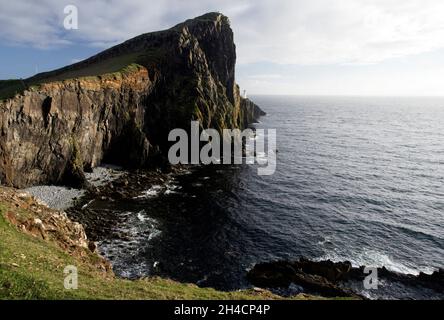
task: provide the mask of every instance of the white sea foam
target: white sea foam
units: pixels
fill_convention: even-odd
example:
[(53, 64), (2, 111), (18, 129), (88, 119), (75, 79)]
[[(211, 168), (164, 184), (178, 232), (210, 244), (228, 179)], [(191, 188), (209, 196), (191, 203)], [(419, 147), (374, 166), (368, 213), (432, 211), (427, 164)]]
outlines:
[(332, 240), (330, 236), (325, 236), (323, 240), (318, 241), (317, 244), (323, 246), (327, 244), (331, 244), (332, 242)]
[(198, 182), (194, 183), (191, 185), (194, 187), (201, 187), (204, 185), (202, 183)]
[(181, 190), (179, 189), (183, 188), (177, 185), (172, 183), (169, 183), (165, 185), (166, 190), (165, 190), (164, 194), (165, 192), (166, 195), (173, 194), (177, 193), (177, 190)]
[(137, 212), (122, 212), (120, 216), (125, 217), (125, 221), (115, 227), (112, 232), (121, 235), (117, 238), (112, 238), (98, 243), (99, 251), (112, 262), (114, 270), (118, 275), (127, 278), (135, 278), (145, 276), (150, 272), (151, 266), (145, 261), (141, 255), (141, 250), (145, 249), (148, 242), (161, 235), (160, 225), (158, 221), (148, 216), (144, 210)]
[(84, 210), (94, 202), (94, 200), (90, 200), (87, 204), (83, 205), (81, 209)]
[(430, 274), (436, 271), (432, 268), (428, 268), (416, 267), (397, 261), (392, 257), (387, 254), (383, 253), (373, 250), (363, 250), (362, 252), (355, 254), (340, 254), (336, 251), (332, 251), (328, 253), (323, 256), (316, 259), (317, 261), (328, 260), (335, 262), (350, 261), (354, 267), (359, 267), (363, 266), (370, 267), (380, 268), (384, 267), (392, 272), (396, 272), (402, 274), (408, 274), (417, 276), (421, 272)]
[(145, 191), (139, 196), (138, 196), (133, 199), (148, 199), (153, 198), (159, 195), (161, 191), (164, 187), (163, 187), (160, 185), (154, 185), (149, 189)]
[(147, 218), (145, 215), (145, 211), (141, 211), (137, 213), (137, 218), (140, 220), (138, 221), (145, 222)]

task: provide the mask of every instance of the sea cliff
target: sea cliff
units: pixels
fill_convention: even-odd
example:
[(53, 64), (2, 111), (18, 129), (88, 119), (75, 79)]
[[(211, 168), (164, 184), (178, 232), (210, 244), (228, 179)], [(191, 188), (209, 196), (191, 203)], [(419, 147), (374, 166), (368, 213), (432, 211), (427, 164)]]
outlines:
[(241, 97), (235, 79), (236, 48), (233, 39), (233, 34), (228, 18), (218, 13), (211, 13), (180, 24), (168, 30), (141, 35), (79, 63), (57, 70), (37, 75), (25, 80), (0, 83), (0, 184), (21, 188), (41, 184), (64, 184), (81, 187), (85, 184), (84, 171), (92, 169), (104, 161), (130, 168), (141, 168), (157, 166), (165, 162), (168, 133), (174, 128), (189, 128), (190, 120), (198, 120), (203, 128), (225, 129), (244, 128), (264, 113), (252, 102)]

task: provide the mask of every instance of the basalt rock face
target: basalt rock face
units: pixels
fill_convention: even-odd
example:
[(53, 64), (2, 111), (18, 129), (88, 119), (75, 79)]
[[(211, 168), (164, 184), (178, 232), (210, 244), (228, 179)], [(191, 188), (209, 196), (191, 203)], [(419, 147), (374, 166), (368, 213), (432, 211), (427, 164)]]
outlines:
[[(143, 101), (152, 84), (149, 80), (146, 69), (140, 69), (119, 78), (83, 79), (44, 84), (36, 91), (28, 91), (1, 105), (0, 120), (0, 177), (2, 183), (20, 187), (39, 184), (64, 182), (74, 185), (82, 185), (83, 168), (97, 166), (115, 148), (128, 157), (114, 160), (127, 160), (127, 164), (142, 164), (148, 157), (149, 143), (143, 132), (139, 131), (143, 124)], [(128, 144), (120, 142), (124, 139)]]
[[(228, 18), (218, 13), (213, 13), (182, 23), (169, 30), (141, 35), (82, 62), (48, 73), (38, 75), (23, 82), (39, 85), (30, 87), (22, 93), (0, 103), (0, 183), (18, 187), (24, 187), (37, 184), (60, 183), (75, 185), (83, 185), (83, 170), (92, 168), (104, 161), (130, 167), (140, 168), (156, 165), (159, 159), (164, 159), (169, 146), (168, 135), (173, 128), (189, 129), (191, 120), (198, 120), (203, 128), (225, 129), (242, 128), (264, 114), (257, 106), (241, 97), (235, 79), (236, 51)], [(127, 59), (130, 66), (118, 72), (88, 73)]]
[(249, 99), (245, 99), (241, 98), (241, 106), (242, 118), (244, 122), (245, 127), (252, 123), (255, 123), (261, 117), (266, 115), (266, 114), (262, 109)]

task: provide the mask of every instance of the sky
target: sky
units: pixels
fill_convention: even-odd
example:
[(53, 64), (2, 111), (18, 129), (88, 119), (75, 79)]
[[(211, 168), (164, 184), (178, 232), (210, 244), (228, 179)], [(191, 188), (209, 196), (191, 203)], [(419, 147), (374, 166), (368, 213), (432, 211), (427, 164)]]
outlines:
[[(197, 0), (39, 0), (0, 0), (0, 79), (25, 78), (39, 72), (46, 71), (79, 61), (139, 34), (168, 28), (187, 19), (212, 11), (218, 11), (228, 16), (231, 21), (237, 47), (237, 82), (251, 94), (338, 95), (369, 95), (444, 96), (444, 1), (440, 0)], [(78, 30), (68, 30), (64, 28), (65, 10), (66, 5), (75, 5), (78, 9)]]

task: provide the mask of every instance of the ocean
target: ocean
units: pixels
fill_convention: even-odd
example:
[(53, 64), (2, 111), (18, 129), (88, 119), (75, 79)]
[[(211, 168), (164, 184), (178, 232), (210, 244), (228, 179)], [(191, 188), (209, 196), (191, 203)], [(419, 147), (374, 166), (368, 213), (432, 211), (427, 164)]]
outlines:
[[(350, 261), (355, 266), (385, 267), (390, 270), (406, 274), (431, 273), (444, 265), (444, 98), (306, 97), (276, 96), (256, 96), (251, 99), (268, 113), (255, 128), (277, 129), (277, 172), (271, 176), (258, 176), (255, 166), (201, 166), (192, 169), (186, 174), (172, 178), (166, 186), (153, 186), (139, 198), (129, 202), (109, 204), (109, 210), (117, 210), (127, 221), (115, 227), (133, 235), (131, 239), (106, 239), (100, 243), (100, 251), (111, 260), (118, 275), (130, 278), (157, 275), (225, 290), (233, 290), (250, 287), (244, 275), (256, 263), (277, 260), (295, 260), (302, 257), (318, 260)], [(433, 292), (384, 284), (380, 291), (366, 293), (371, 298), (436, 298)]]

